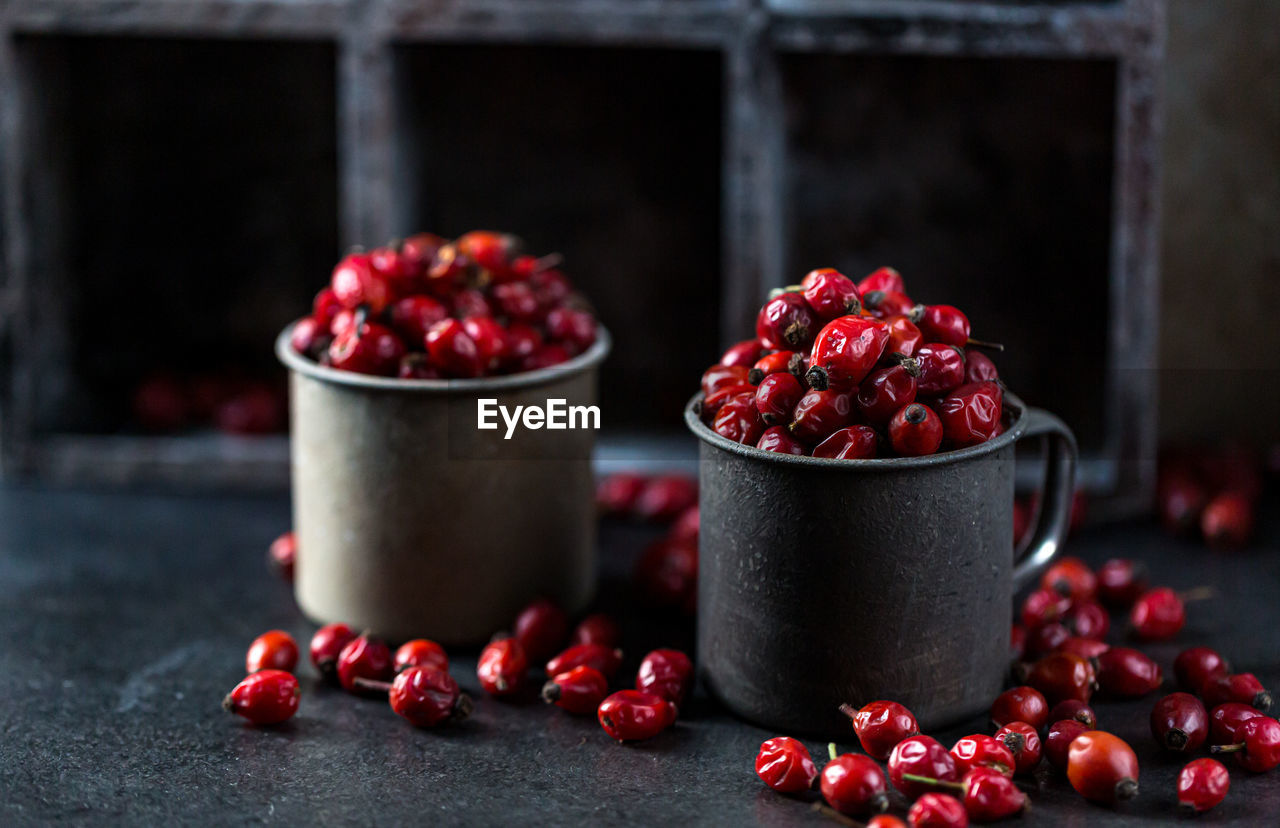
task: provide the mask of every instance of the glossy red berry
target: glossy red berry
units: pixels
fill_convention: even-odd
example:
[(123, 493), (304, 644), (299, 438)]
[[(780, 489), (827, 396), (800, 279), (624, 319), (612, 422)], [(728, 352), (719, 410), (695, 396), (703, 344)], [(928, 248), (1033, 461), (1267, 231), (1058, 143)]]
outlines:
[(435, 258), (438, 251), (446, 244), (446, 240), (434, 234), (428, 233), (419, 233), (408, 237), (402, 243), (400, 247), (400, 257), (406, 268), (419, 277), (423, 277)]
[(325, 287), (315, 295), (312, 307), (312, 315), (322, 327), (327, 329), (337, 315), (344, 307), (330, 287)]
[(1074, 700), (1087, 704), (1091, 698), (1097, 683), (1095, 669), (1090, 660), (1071, 653), (1055, 652), (1038, 659), (1027, 672), (1026, 683), (1041, 692), (1048, 703), (1054, 705), (1066, 700)]
[(656, 649), (647, 654), (640, 664), (635, 681), (635, 689), (656, 694), (670, 701), (678, 706), (683, 703), (694, 682), (693, 665), (686, 653), (673, 649)]
[(255, 725), (268, 725), (280, 723), (292, 717), (297, 711), (300, 694), (298, 681), (290, 672), (268, 669), (250, 675), (236, 686), (222, 701), (223, 708), (245, 718)]
[(427, 728), (434, 727), (446, 722), (459, 722), (468, 717), (472, 709), (471, 698), (460, 691), (458, 684), (446, 671), (430, 665), (418, 665), (409, 667), (397, 674), (389, 689), (389, 703), (393, 711), (417, 727)]
[(564, 642), (568, 632), (568, 618), (564, 611), (555, 603), (547, 599), (543, 598), (534, 600), (519, 613), (514, 624), (514, 636), (520, 643), (528, 659), (535, 662), (544, 660), (556, 652)]
[(916, 397), (918, 368), (913, 359), (903, 359), (890, 366), (874, 370), (862, 381), (853, 399), (858, 412), (865, 421), (873, 426), (882, 427), (902, 408), (914, 402)]
[(1014, 722), (1024, 722), (1039, 730), (1045, 725), (1049, 711), (1049, 706), (1044, 696), (1035, 688), (1028, 686), (1018, 686), (1005, 691), (997, 697), (990, 710), (990, 719), (998, 727)]
[(808, 449), (791, 435), (784, 426), (772, 426), (764, 431), (756, 445), (759, 449), (776, 453), (802, 456), (808, 454)]
[(866, 823), (866, 828), (908, 828), (907, 824), (897, 817), (889, 814), (879, 814), (869, 818)]
[(1135, 698), (1148, 694), (1160, 686), (1162, 679), (1162, 671), (1158, 664), (1145, 654), (1131, 648), (1113, 647), (1096, 657), (1097, 678), (1101, 690), (1111, 696), (1122, 698)]
[(860, 313), (861, 309), (860, 295), (854, 282), (830, 267), (809, 272), (800, 283), (805, 300), (821, 320), (828, 321), (841, 316)]
[[(536, 329), (523, 323), (510, 323), (505, 330), (505, 340), (502, 352), (504, 370), (518, 370), (541, 350), (544, 344), (540, 332)], [(477, 317), (467, 316), (466, 319), (473, 319)]]
[(742, 395), (749, 395), (754, 401), (755, 387), (747, 383), (743, 383), (724, 388), (709, 396), (705, 396), (695, 403), (695, 409), (703, 421), (709, 425), (713, 425), (720, 410), (729, 399)]
[(1064, 617), (1063, 622), (1064, 626), (1076, 637), (1101, 641), (1105, 638), (1110, 628), (1110, 621), (1109, 614), (1100, 604), (1086, 600), (1079, 600), (1074, 602)]
[(1255, 521), (1255, 509), (1253, 500), (1241, 492), (1229, 491), (1217, 495), (1208, 501), (1200, 517), (1201, 531), (1206, 541), (1212, 546), (1226, 548), (1244, 547), (1252, 537)]
[(404, 339), (419, 349), (423, 347), (428, 330), (435, 324), (448, 317), (448, 308), (439, 301), (424, 295), (411, 295), (398, 300), (391, 306), (390, 313), (391, 327)]
[(970, 324), (966, 315), (957, 308), (949, 305), (927, 305), (918, 324), (923, 334), (928, 340), (963, 347), (970, 340)]
[(698, 503), (698, 487), (697, 480), (683, 475), (659, 475), (650, 479), (638, 497), (635, 506), (636, 515), (644, 520), (657, 521), (666, 521), (674, 519), (687, 509)]
[(562, 307), (550, 311), (547, 315), (545, 323), (549, 338), (563, 345), (573, 354), (582, 353), (593, 345), (597, 337), (597, 324), (594, 316), (586, 311)]
[(1261, 715), (1259, 711), (1251, 705), (1237, 702), (1227, 702), (1213, 707), (1210, 713), (1210, 741), (1214, 744), (1231, 744), (1236, 742), (1239, 728), (1244, 722)]
[[(875, 761), (865, 756), (848, 753), (833, 757), (824, 767), (820, 776), (820, 789), (825, 800), (837, 812), (847, 815), (866, 815), (883, 811), (888, 807), (887, 787), (883, 771)], [(831, 752), (835, 753), (833, 744)]]
[(802, 378), (806, 369), (805, 360), (805, 355), (795, 351), (773, 351), (763, 356), (753, 365), (748, 373), (747, 379), (748, 383), (758, 385), (764, 378), (776, 373), (789, 373), (798, 379)]
[(1260, 711), (1266, 712), (1272, 707), (1272, 696), (1254, 674), (1247, 673), (1226, 675), (1218, 673), (1202, 686), (1201, 695), (1206, 705), (1212, 707), (1231, 702), (1247, 704)]
[(1011, 722), (996, 730), (995, 738), (1002, 742), (1014, 757), (1015, 763), (1014, 772), (1018, 774), (1031, 773), (1040, 763), (1042, 752), (1042, 742), (1038, 731), (1031, 725), (1024, 722)]
[(818, 772), (807, 748), (798, 740), (788, 737), (774, 737), (762, 743), (755, 760), (756, 773), (766, 785), (779, 792), (793, 794), (810, 790)]
[(497, 320), (487, 316), (470, 316), (462, 319), (462, 328), (474, 343), (483, 373), (491, 373), (499, 370), (507, 361), (507, 347), (508, 339), (507, 332)]
[(999, 381), (999, 374), (996, 365), (987, 355), (975, 349), (967, 348), (964, 350), (965, 362), (965, 371), (964, 382), (968, 383), (986, 381)]
[(736, 343), (726, 350), (718, 363), (724, 366), (740, 366), (749, 368), (760, 359), (765, 350), (758, 340), (752, 339)]
[(862, 297), (864, 306), (871, 315), (877, 318), (884, 319), (898, 315), (906, 316), (918, 324), (924, 314), (924, 306), (914, 303), (912, 299), (901, 291), (884, 290), (867, 292)]
[(296, 565), (297, 553), (297, 545), (295, 533), (290, 530), (276, 538), (268, 548), (268, 561), (270, 568), (286, 581), (292, 582)]
[(806, 378), (810, 387), (820, 390), (832, 389), (842, 392), (853, 392), (874, 367), (884, 352), (888, 343), (888, 326), (880, 320), (861, 316), (842, 316), (826, 324), (814, 340)]
[(840, 711), (849, 717), (863, 749), (871, 756), (881, 761), (886, 760), (897, 745), (905, 739), (919, 734), (919, 726), (913, 714), (904, 706), (897, 702), (881, 700), (871, 702), (856, 710), (847, 704), (840, 705)]
[(887, 359), (894, 356), (903, 357), (912, 357), (923, 340), (923, 336), (918, 328), (907, 315), (891, 315), (883, 319), (887, 327), (889, 339), (882, 359)]
[(580, 665), (562, 673), (558, 674), (547, 681), (542, 688), (541, 695), (545, 702), (555, 704), (565, 710), (576, 715), (590, 715), (596, 712), (600, 704), (609, 693), (607, 678), (597, 670), (587, 665)]
[(1055, 722), (1067, 719), (1073, 719), (1083, 724), (1089, 729), (1096, 729), (1097, 719), (1095, 711), (1086, 703), (1075, 699), (1067, 699), (1056, 704), (1051, 710), (1048, 717), (1048, 722)]
[(473, 378), (482, 375), (484, 367), (475, 341), (468, 335), (462, 323), (456, 319), (445, 319), (432, 326), (428, 331), (425, 338), (425, 345), (432, 362), (445, 376), (455, 378)]
[(755, 402), (755, 394), (751, 392), (743, 392), (730, 397), (719, 408), (712, 423), (713, 430), (721, 436), (732, 441), (748, 445), (756, 445), (765, 430), (766, 425), (760, 414)]
[(833, 390), (821, 390), (811, 389), (800, 400), (795, 407), (789, 429), (793, 437), (808, 445), (816, 445), (837, 431), (849, 425), (852, 415), (851, 395)]
[(1186, 621), (1185, 606), (1180, 597), (1171, 588), (1161, 587), (1149, 591), (1140, 597), (1130, 611), (1130, 621), (1136, 635), (1145, 640), (1166, 640), (1176, 635), (1183, 627)]
[(969, 819), (980, 822), (998, 821), (1019, 814), (1029, 806), (1028, 798), (1007, 775), (988, 767), (976, 767), (965, 773), (961, 782), (948, 782), (922, 777), (912, 777), (912, 781), (952, 790), (963, 797), (962, 802)]
[(335, 623), (321, 627), (313, 636), (310, 643), (310, 658), (313, 665), (324, 679), (334, 681), (337, 677), (336, 671), (338, 658), (342, 650), (348, 643), (356, 638), (356, 634), (347, 624)]
[(700, 387), (704, 394), (710, 396), (723, 389), (748, 383), (749, 368), (741, 366), (733, 366), (713, 365), (703, 373), (700, 383)]
[(647, 482), (644, 476), (631, 473), (614, 473), (601, 478), (596, 486), (595, 499), (597, 506), (603, 513), (610, 515), (625, 515), (632, 512)]
[(1156, 702), (1151, 714), (1150, 721), (1153, 736), (1160, 745), (1169, 751), (1195, 753), (1208, 737), (1209, 725), (1208, 713), (1199, 699), (1185, 692), (1178, 692), (1166, 696)]
[(918, 394), (922, 396), (938, 396), (947, 394), (964, 384), (965, 368), (963, 352), (954, 346), (941, 343), (926, 343), (919, 346), (913, 356), (918, 365), (920, 372), (917, 382)]
[(326, 351), (332, 340), (329, 328), (329, 324), (314, 317), (307, 317), (298, 321), (294, 326), (290, 335), (290, 344), (294, 351), (314, 360), (318, 360), (322, 353)]
[(790, 373), (782, 372), (767, 375), (760, 383), (755, 394), (755, 404), (761, 417), (767, 425), (773, 425), (789, 423), (796, 405), (804, 395), (806, 390), (800, 381)]
[(1012, 775), (1016, 766), (1016, 759), (1005, 743), (995, 737), (982, 734), (972, 734), (959, 739), (952, 747), (950, 752), (961, 775), (976, 767), (990, 768), (1006, 775)]
[(1043, 753), (1053, 767), (1065, 772), (1068, 764), (1068, 753), (1070, 745), (1076, 737), (1090, 730), (1087, 726), (1073, 719), (1069, 719), (1052, 723), (1046, 733), (1043, 743)]
[(619, 741), (638, 741), (652, 738), (671, 725), (677, 716), (674, 704), (657, 695), (635, 690), (620, 690), (607, 697), (600, 703), (597, 713), (602, 728), (613, 738)]
[(980, 444), (993, 437), (1001, 420), (1003, 395), (999, 384), (990, 381), (962, 385), (945, 396), (937, 406), (937, 414), (942, 424), (944, 437), (949, 444), (958, 448)]
[(595, 644), (612, 647), (616, 647), (620, 640), (620, 632), (617, 624), (612, 617), (604, 613), (595, 613), (584, 618), (574, 629), (570, 637), (570, 645), (585, 644)]
[(1120, 608), (1129, 607), (1146, 591), (1149, 581), (1145, 564), (1126, 559), (1110, 559), (1097, 570), (1098, 594), (1102, 601), (1110, 606)]
[(353, 310), (363, 305), (368, 307), (371, 313), (380, 313), (392, 300), (391, 286), (385, 276), (374, 270), (369, 255), (362, 253), (351, 253), (344, 257), (335, 267), (332, 273), (330, 286), (337, 301), (344, 307)]
[(1093, 659), (1110, 649), (1110, 645), (1100, 640), (1083, 638), (1076, 636), (1071, 636), (1061, 641), (1055, 649), (1062, 652), (1069, 652), (1089, 659)]
[(1054, 590), (1041, 588), (1030, 593), (1023, 602), (1020, 615), (1022, 624), (1029, 630), (1033, 630), (1043, 625), (1062, 620), (1071, 606), (1071, 599)]
[(339, 654), (336, 665), (336, 672), (340, 685), (349, 692), (357, 693), (361, 692), (356, 680), (361, 679), (384, 682), (390, 679), (394, 672), (392, 653), (386, 644), (380, 639), (365, 633), (351, 640), (344, 646)]
[(531, 324), (537, 322), (545, 311), (532, 286), (523, 282), (514, 282), (494, 286), (490, 293), (491, 300), (500, 314), (512, 320)]
[(1067, 775), (1072, 787), (1084, 798), (1103, 804), (1113, 804), (1136, 796), (1138, 789), (1139, 766), (1136, 755), (1127, 743), (1110, 733), (1095, 730), (1082, 733), (1071, 742), (1068, 751)]
[(1189, 762), (1179, 773), (1177, 784), (1179, 810), (1187, 814), (1196, 814), (1210, 810), (1218, 805), (1225, 799), (1230, 787), (1229, 773), (1223, 763), (1211, 758), (1201, 758)]
[(1027, 637), (1025, 652), (1028, 657), (1036, 658), (1060, 650), (1071, 638), (1070, 632), (1062, 623), (1052, 622), (1033, 628)]
[(296, 642), (290, 634), (281, 630), (271, 630), (259, 636), (251, 643), (246, 656), (246, 672), (251, 674), (265, 669), (271, 669), (292, 672), (297, 664), (299, 652)]
[(668, 537), (656, 541), (648, 547), (637, 561), (634, 572), (634, 578), (641, 592), (652, 602), (660, 606), (677, 607), (690, 612), (696, 603), (698, 563), (698, 549), (696, 541)]
[(1067, 556), (1059, 559), (1042, 574), (1039, 587), (1044, 590), (1051, 590), (1074, 601), (1091, 601), (1097, 592), (1097, 576), (1080, 558)]
[(877, 290), (886, 291), (905, 292), (903, 277), (892, 267), (880, 267), (856, 284), (860, 293), (864, 293)]
[(956, 781), (959, 777), (954, 758), (936, 739), (923, 735), (915, 735), (902, 740), (892, 750), (887, 763), (891, 784), (909, 798), (914, 798), (927, 792), (931, 786), (906, 779), (905, 775), (919, 776), (944, 781)]
[(441, 645), (434, 641), (426, 639), (414, 639), (404, 643), (395, 652), (393, 658), (393, 667), (397, 674), (411, 667), (426, 666), (447, 672), (449, 665), (447, 653)]
[(615, 674), (622, 661), (622, 651), (613, 647), (597, 644), (577, 644), (569, 647), (546, 663), (546, 674), (550, 677), (566, 672), (580, 665), (591, 666), (610, 679)]
[(1280, 765), (1280, 722), (1272, 718), (1264, 716), (1257, 716), (1242, 723), (1236, 731), (1236, 743), (1229, 745), (1214, 745), (1211, 749), (1214, 754), (1235, 753), (1238, 763), (1247, 770), (1257, 773), (1269, 771)]
[(529, 667), (528, 658), (518, 640), (514, 638), (502, 638), (490, 642), (481, 652), (477, 667), (477, 676), (483, 690), (491, 695), (499, 697), (515, 695), (521, 691), (526, 681)]
[(888, 426), (889, 441), (894, 451), (899, 455), (908, 457), (934, 454), (940, 446), (943, 438), (943, 428), (936, 413), (926, 406), (914, 403), (899, 410), (890, 420)]
[(864, 425), (855, 425), (838, 430), (813, 448), (811, 456), (832, 459), (867, 459), (876, 457), (880, 437), (872, 427)]
[(1220, 675), (1230, 674), (1230, 668), (1227, 662), (1215, 649), (1201, 646), (1186, 649), (1180, 652), (1174, 663), (1174, 671), (1179, 685), (1189, 692), (1199, 694), (1210, 680)]
[(328, 348), (328, 362), (333, 368), (371, 375), (390, 376), (398, 374), (399, 363), (405, 352), (405, 347), (399, 337), (390, 329), (375, 323), (366, 322), (362, 324), (357, 321), (355, 325), (336, 336)]
[(819, 319), (800, 293), (784, 292), (767, 301), (757, 316), (756, 329), (757, 339), (765, 348), (773, 350), (800, 350), (808, 347), (818, 329)]
[(954, 797), (943, 793), (930, 792), (922, 795), (912, 804), (908, 812), (908, 820), (912, 828), (966, 828), (969, 824), (969, 817), (963, 804)]

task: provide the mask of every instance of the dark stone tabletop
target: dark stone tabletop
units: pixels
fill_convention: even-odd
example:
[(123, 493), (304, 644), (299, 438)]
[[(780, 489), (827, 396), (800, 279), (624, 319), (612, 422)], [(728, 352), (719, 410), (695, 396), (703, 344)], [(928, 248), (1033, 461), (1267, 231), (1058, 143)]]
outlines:
[[(279, 728), (255, 729), (220, 710), (220, 698), (241, 678), (245, 647), (256, 634), (276, 626), (292, 631), (305, 646), (313, 627), (295, 609), (288, 586), (267, 574), (262, 558), (268, 542), (289, 523), (287, 499), (89, 493), (13, 488), (0, 489), (0, 725), (0, 823), (9, 825), (71, 820), (91, 823), (476, 824), (834, 824), (804, 801), (775, 794), (758, 782), (751, 765), (760, 741), (774, 734), (736, 719), (699, 697), (676, 726), (649, 743), (623, 747), (610, 741), (592, 719), (577, 719), (539, 702), (498, 703), (478, 693), (473, 653), (455, 653), (453, 674), (478, 700), (473, 718), (459, 729), (414, 730), (381, 703), (317, 685), (309, 665), (301, 668), (304, 695), (298, 716)], [(1256, 549), (1219, 554), (1138, 524), (1083, 530), (1068, 549), (1094, 563), (1115, 555), (1149, 561), (1158, 582), (1180, 589), (1210, 584), (1217, 596), (1191, 605), (1187, 627), (1175, 642), (1147, 648), (1168, 670), (1177, 651), (1196, 642), (1215, 646), (1273, 688), (1280, 685), (1280, 522), (1268, 514)], [(1044, 774), (1023, 825), (1125, 826), (1175, 821), (1175, 777), (1182, 762), (1161, 756), (1148, 733), (1150, 699), (1098, 705), (1101, 724), (1134, 744), (1142, 764), (1141, 795), (1115, 811), (1085, 804), (1060, 777)], [(606, 524), (601, 537), (603, 578), (600, 601), (623, 617), (629, 671), (648, 646), (688, 645), (688, 622), (652, 618), (630, 604), (624, 573), (655, 530)], [(1203, 825), (1280, 825), (1280, 770), (1258, 777), (1229, 764), (1233, 787), (1224, 805), (1197, 820)], [(977, 720), (936, 736), (945, 742), (985, 727)], [(826, 746), (805, 739), (818, 760)]]

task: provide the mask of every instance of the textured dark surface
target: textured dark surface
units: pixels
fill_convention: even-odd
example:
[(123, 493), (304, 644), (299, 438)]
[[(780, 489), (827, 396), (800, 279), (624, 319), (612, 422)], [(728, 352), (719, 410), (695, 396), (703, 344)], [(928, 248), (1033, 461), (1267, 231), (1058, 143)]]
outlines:
[[(90, 822), (343, 823), (543, 824), (832, 824), (810, 811), (809, 804), (764, 790), (750, 768), (758, 743), (774, 733), (746, 725), (696, 699), (679, 725), (650, 743), (625, 748), (611, 743), (595, 724), (537, 704), (502, 704), (481, 698), (471, 721), (460, 729), (425, 733), (408, 727), (381, 704), (315, 686), (307, 666), (300, 714), (283, 728), (255, 730), (219, 710), (220, 696), (240, 679), (244, 648), (257, 633), (277, 625), (305, 637), (311, 630), (295, 610), (288, 587), (267, 576), (261, 562), (266, 543), (289, 521), (287, 500), (72, 493), (0, 489), (0, 823), (20, 825), (68, 819)], [(1067, 547), (1095, 562), (1114, 554), (1149, 560), (1161, 581), (1179, 589), (1211, 583), (1219, 596), (1193, 605), (1187, 630), (1174, 642), (1149, 649), (1167, 668), (1180, 646), (1202, 642), (1226, 649), (1240, 669), (1253, 669), (1270, 685), (1280, 684), (1279, 522), (1264, 520), (1265, 545), (1233, 555), (1213, 554), (1192, 543), (1168, 540), (1144, 524), (1084, 532)], [(1098, 706), (1102, 722), (1133, 743), (1143, 764), (1142, 794), (1117, 813), (1084, 804), (1057, 778), (1047, 776), (1023, 825), (1122, 826), (1175, 822), (1173, 782), (1179, 762), (1157, 756), (1147, 730), (1148, 701)], [(1221, 809), (1198, 820), (1199, 825), (1274, 825), (1280, 817), (1280, 772), (1255, 777), (1232, 768), (1233, 791)], [(606, 525), (602, 535), (603, 601), (622, 600), (621, 577), (653, 530)], [(628, 672), (645, 645), (686, 641), (677, 627), (653, 627), (624, 606), (630, 632)], [(472, 655), (457, 654), (455, 675), (475, 693)], [(976, 722), (938, 734), (946, 741), (982, 726)]]

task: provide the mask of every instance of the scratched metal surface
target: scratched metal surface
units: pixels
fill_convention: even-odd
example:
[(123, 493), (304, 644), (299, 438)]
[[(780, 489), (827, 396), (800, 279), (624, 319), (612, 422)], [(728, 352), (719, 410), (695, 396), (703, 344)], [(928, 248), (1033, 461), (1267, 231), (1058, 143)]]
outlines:
[[(254, 635), (273, 626), (310, 634), (284, 585), (265, 575), (261, 559), (267, 542), (288, 520), (287, 500), (63, 492), (0, 488), (0, 824), (23, 825), (62, 820), (128, 824), (197, 823), (371, 824), (433, 821), (440, 824), (825, 824), (806, 802), (777, 795), (760, 786), (750, 767), (758, 742), (774, 734), (736, 720), (698, 697), (679, 725), (650, 743), (626, 747), (612, 744), (592, 721), (575, 719), (537, 702), (506, 704), (480, 699), (473, 720), (455, 731), (423, 732), (408, 727), (380, 703), (316, 687), (307, 668), (299, 716), (283, 728), (255, 730), (224, 714), (217, 702), (238, 679), (245, 646)], [(1169, 541), (1144, 524), (1084, 532), (1068, 548), (1095, 562), (1118, 553), (1151, 561), (1163, 581), (1177, 588), (1214, 584), (1219, 597), (1196, 604), (1179, 641), (1150, 649), (1167, 667), (1179, 647), (1194, 642), (1218, 646), (1273, 686), (1280, 685), (1280, 526), (1273, 497), (1260, 548), (1232, 555), (1214, 555), (1190, 543)], [(1146, 727), (1150, 701), (1099, 705), (1101, 721), (1134, 744), (1142, 762), (1142, 794), (1117, 813), (1080, 802), (1060, 779), (1047, 774), (1022, 825), (1133, 826), (1175, 821), (1173, 783), (1179, 763), (1158, 756)], [(602, 532), (603, 602), (618, 606), (625, 621), (630, 670), (646, 646), (691, 642), (687, 625), (654, 621), (629, 603), (622, 576), (653, 530), (614, 525)], [(1257, 777), (1232, 769), (1232, 792), (1222, 808), (1198, 820), (1200, 825), (1275, 825), (1280, 818), (1280, 771)], [(459, 683), (475, 693), (474, 654), (454, 654)], [(982, 727), (977, 721), (936, 735), (945, 741)]]

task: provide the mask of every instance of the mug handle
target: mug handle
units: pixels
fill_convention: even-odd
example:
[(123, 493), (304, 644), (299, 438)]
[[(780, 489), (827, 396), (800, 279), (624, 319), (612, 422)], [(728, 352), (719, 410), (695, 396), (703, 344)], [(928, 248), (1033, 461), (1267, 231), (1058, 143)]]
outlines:
[(1068, 530), (1078, 455), (1076, 440), (1070, 430), (1059, 418), (1043, 409), (1028, 407), (1026, 411), (1026, 427), (1017, 439), (1038, 436), (1047, 438), (1048, 451), (1041, 503), (1029, 543), (1018, 551), (1013, 572), (1013, 583), (1015, 592), (1021, 589), (1053, 559), (1064, 543)]

